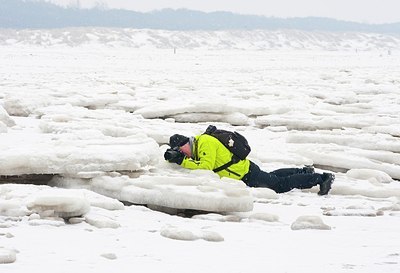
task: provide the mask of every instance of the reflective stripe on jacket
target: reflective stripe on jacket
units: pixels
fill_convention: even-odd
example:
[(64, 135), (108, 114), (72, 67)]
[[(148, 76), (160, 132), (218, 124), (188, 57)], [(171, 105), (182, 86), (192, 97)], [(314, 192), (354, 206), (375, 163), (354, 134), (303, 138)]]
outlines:
[[(183, 167), (189, 169), (200, 169), (213, 170), (225, 164), (231, 160), (232, 154), (219, 140), (212, 136), (204, 134), (195, 136), (193, 146), (193, 159), (185, 157), (181, 165)], [(249, 172), (250, 161), (247, 159), (241, 160), (239, 162), (232, 165), (226, 169), (222, 170), (217, 173), (220, 177), (227, 177), (235, 179), (240, 179)]]

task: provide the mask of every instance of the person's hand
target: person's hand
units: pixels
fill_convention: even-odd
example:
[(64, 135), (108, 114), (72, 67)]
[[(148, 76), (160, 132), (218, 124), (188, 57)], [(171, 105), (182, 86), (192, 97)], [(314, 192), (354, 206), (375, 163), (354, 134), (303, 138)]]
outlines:
[(181, 164), (184, 158), (184, 154), (180, 151), (177, 149), (173, 149), (169, 148), (169, 150), (168, 148), (164, 154), (164, 159), (172, 163), (175, 163), (179, 165)]

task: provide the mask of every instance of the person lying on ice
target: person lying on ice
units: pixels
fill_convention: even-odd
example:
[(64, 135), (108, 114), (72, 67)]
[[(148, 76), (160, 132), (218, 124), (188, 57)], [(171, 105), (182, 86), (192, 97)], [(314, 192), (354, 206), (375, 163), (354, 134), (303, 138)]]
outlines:
[(301, 168), (284, 168), (269, 172), (262, 171), (258, 165), (248, 159), (241, 160), (224, 168), (222, 166), (231, 160), (233, 154), (215, 137), (207, 134), (198, 135), (190, 138), (179, 134), (173, 134), (169, 140), (169, 144), (171, 148), (167, 149), (164, 155), (165, 160), (171, 163), (175, 163), (187, 169), (201, 169), (212, 170), (217, 173), (220, 177), (227, 177), (243, 181), (248, 187), (262, 187), (269, 188), (278, 193), (282, 193), (287, 192), (293, 189), (308, 189), (319, 184), (319, 195), (327, 195), (336, 176), (330, 173), (315, 173), (313, 167), (309, 166)]

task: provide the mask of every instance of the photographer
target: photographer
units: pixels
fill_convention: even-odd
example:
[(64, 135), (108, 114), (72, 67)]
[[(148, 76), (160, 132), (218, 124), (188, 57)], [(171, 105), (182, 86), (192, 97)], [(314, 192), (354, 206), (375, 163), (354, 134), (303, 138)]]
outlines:
[(166, 150), (164, 157), (168, 162), (175, 163), (187, 169), (201, 169), (212, 170), (217, 173), (220, 177), (227, 177), (243, 181), (250, 187), (262, 187), (269, 188), (278, 193), (287, 192), (295, 188), (300, 189), (308, 189), (319, 184), (319, 195), (326, 195), (330, 190), (335, 177), (332, 173), (327, 173), (319, 174), (314, 172), (314, 168), (310, 166), (299, 168), (284, 168), (269, 172), (262, 171), (257, 164), (247, 159), (240, 160), (232, 162), (234, 157), (233, 153), (216, 138), (208, 134), (202, 134), (191, 138), (178, 134), (174, 134), (169, 141), (170, 148)]

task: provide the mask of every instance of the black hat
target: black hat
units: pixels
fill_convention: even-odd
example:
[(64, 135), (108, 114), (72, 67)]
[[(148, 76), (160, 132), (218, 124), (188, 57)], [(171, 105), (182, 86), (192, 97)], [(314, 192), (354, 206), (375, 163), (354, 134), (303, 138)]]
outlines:
[(188, 142), (189, 142), (189, 138), (185, 136), (177, 134), (175, 134), (171, 136), (169, 140), (169, 144), (171, 148), (180, 147), (184, 145)]

